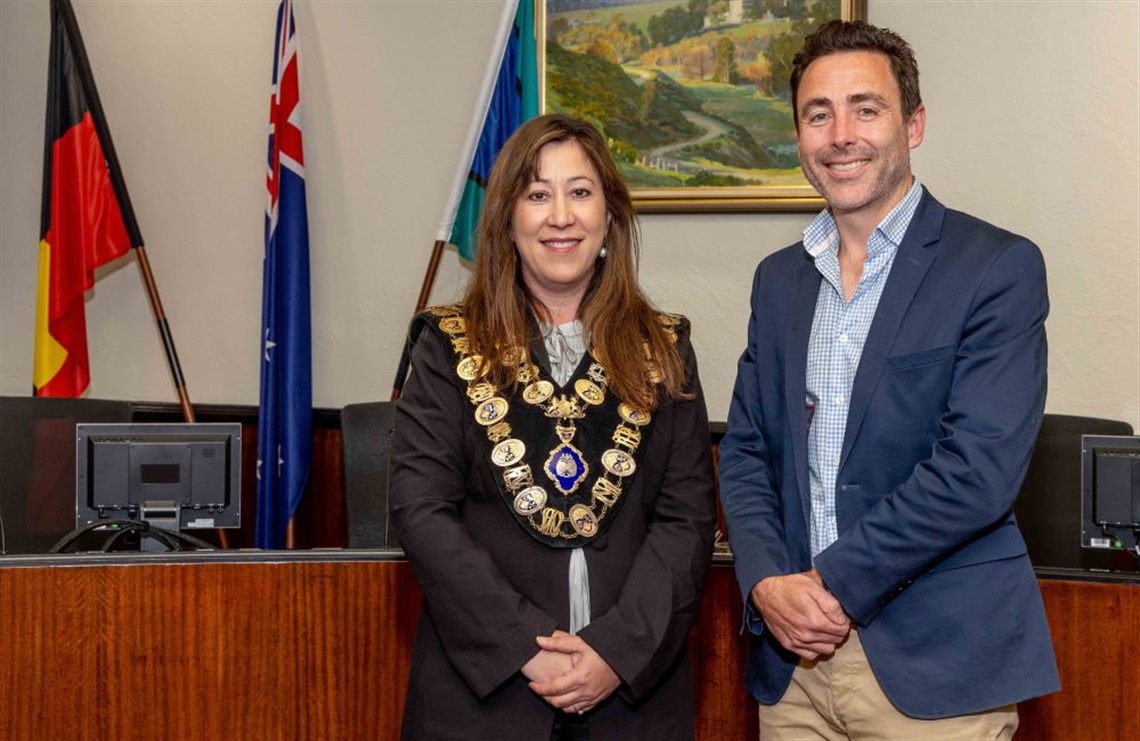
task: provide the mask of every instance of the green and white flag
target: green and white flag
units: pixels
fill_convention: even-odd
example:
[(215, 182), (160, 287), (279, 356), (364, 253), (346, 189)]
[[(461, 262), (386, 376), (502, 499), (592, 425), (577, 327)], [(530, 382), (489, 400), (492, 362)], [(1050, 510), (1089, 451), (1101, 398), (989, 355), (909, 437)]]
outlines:
[(484, 77), (480, 95), (451, 192), (451, 197), (435, 238), (454, 244), (463, 258), (469, 261), (474, 259), (478, 224), (486, 187), (494, 161), (506, 140), (524, 122), (536, 116), (539, 108), (538, 71), (535, 37), (534, 4), (532, 0), (505, 3), (493, 54)]

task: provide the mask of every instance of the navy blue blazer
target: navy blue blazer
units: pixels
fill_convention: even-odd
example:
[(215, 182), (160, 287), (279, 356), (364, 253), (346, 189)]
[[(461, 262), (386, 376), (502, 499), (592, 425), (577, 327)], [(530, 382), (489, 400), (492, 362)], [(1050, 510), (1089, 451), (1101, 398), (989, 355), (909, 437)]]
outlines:
[[(1011, 509), (1025, 472), (1042, 418), (1046, 389), (1046, 319), (1048, 307), (1044, 262), (1038, 248), (1027, 240), (942, 205), (927, 192), (922, 198), (891, 269), (856, 372), (836, 488), (839, 539), (815, 558), (815, 567), (858, 628), (873, 672), (892, 703), (911, 717), (937, 718), (983, 711), (1059, 690), (1059, 681), (1039, 588)], [(763, 260), (755, 272), (747, 346), (741, 357), (725, 436), (719, 447), (719, 483), (751, 640), (744, 682), (759, 701), (771, 705), (783, 695), (797, 660), (761, 624), (749, 602), (751, 587), (766, 577), (811, 569), (806, 397), (807, 350), (821, 276), (800, 242)]]

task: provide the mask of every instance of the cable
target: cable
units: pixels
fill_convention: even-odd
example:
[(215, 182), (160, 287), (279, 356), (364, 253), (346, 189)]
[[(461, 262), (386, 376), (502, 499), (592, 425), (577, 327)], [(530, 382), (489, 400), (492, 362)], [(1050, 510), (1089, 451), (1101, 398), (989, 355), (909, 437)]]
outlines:
[(129, 533), (138, 531), (142, 529), (131, 525), (133, 526), (120, 529), (116, 528), (112, 528), (113, 532), (111, 536), (105, 541), (101, 549), (102, 553), (108, 553), (113, 551), (115, 545)]
[(100, 520), (77, 528), (57, 542), (48, 552), (54, 554), (63, 553), (84, 535), (92, 531), (103, 530), (112, 531), (99, 550), (105, 553), (113, 551), (118, 543), (130, 533), (137, 533), (141, 539), (149, 537), (166, 547), (168, 551), (199, 550), (215, 550), (214, 545), (188, 534), (159, 528), (146, 521), (126, 520)]

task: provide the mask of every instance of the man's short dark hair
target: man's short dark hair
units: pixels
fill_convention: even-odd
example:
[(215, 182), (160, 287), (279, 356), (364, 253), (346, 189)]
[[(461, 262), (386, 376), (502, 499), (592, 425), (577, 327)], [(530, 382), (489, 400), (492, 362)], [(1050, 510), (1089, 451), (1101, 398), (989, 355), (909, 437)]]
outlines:
[(798, 88), (803, 75), (810, 64), (817, 59), (833, 54), (855, 51), (869, 51), (881, 53), (888, 57), (892, 72), (900, 90), (903, 119), (908, 120), (921, 103), (918, 66), (913, 50), (907, 42), (894, 32), (871, 25), (863, 21), (831, 20), (806, 37), (802, 50), (794, 58), (790, 81), (792, 94), (793, 116), (798, 131)]

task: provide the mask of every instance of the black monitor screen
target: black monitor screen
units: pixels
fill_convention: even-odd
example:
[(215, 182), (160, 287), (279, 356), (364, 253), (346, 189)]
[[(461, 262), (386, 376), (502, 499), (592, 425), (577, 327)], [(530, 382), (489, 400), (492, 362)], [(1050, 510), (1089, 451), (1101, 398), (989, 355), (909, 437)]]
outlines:
[(101, 520), (125, 519), (129, 520), (150, 519), (147, 512), (162, 513), (176, 529), (240, 527), (240, 467), (241, 425), (236, 423), (220, 424), (81, 424), (77, 426), (76, 517), (77, 528)]
[(1140, 526), (1140, 436), (1101, 436), (1083, 435), (1082, 440), (1082, 546), (1087, 548), (1118, 549), (1133, 547), (1137, 530)]

